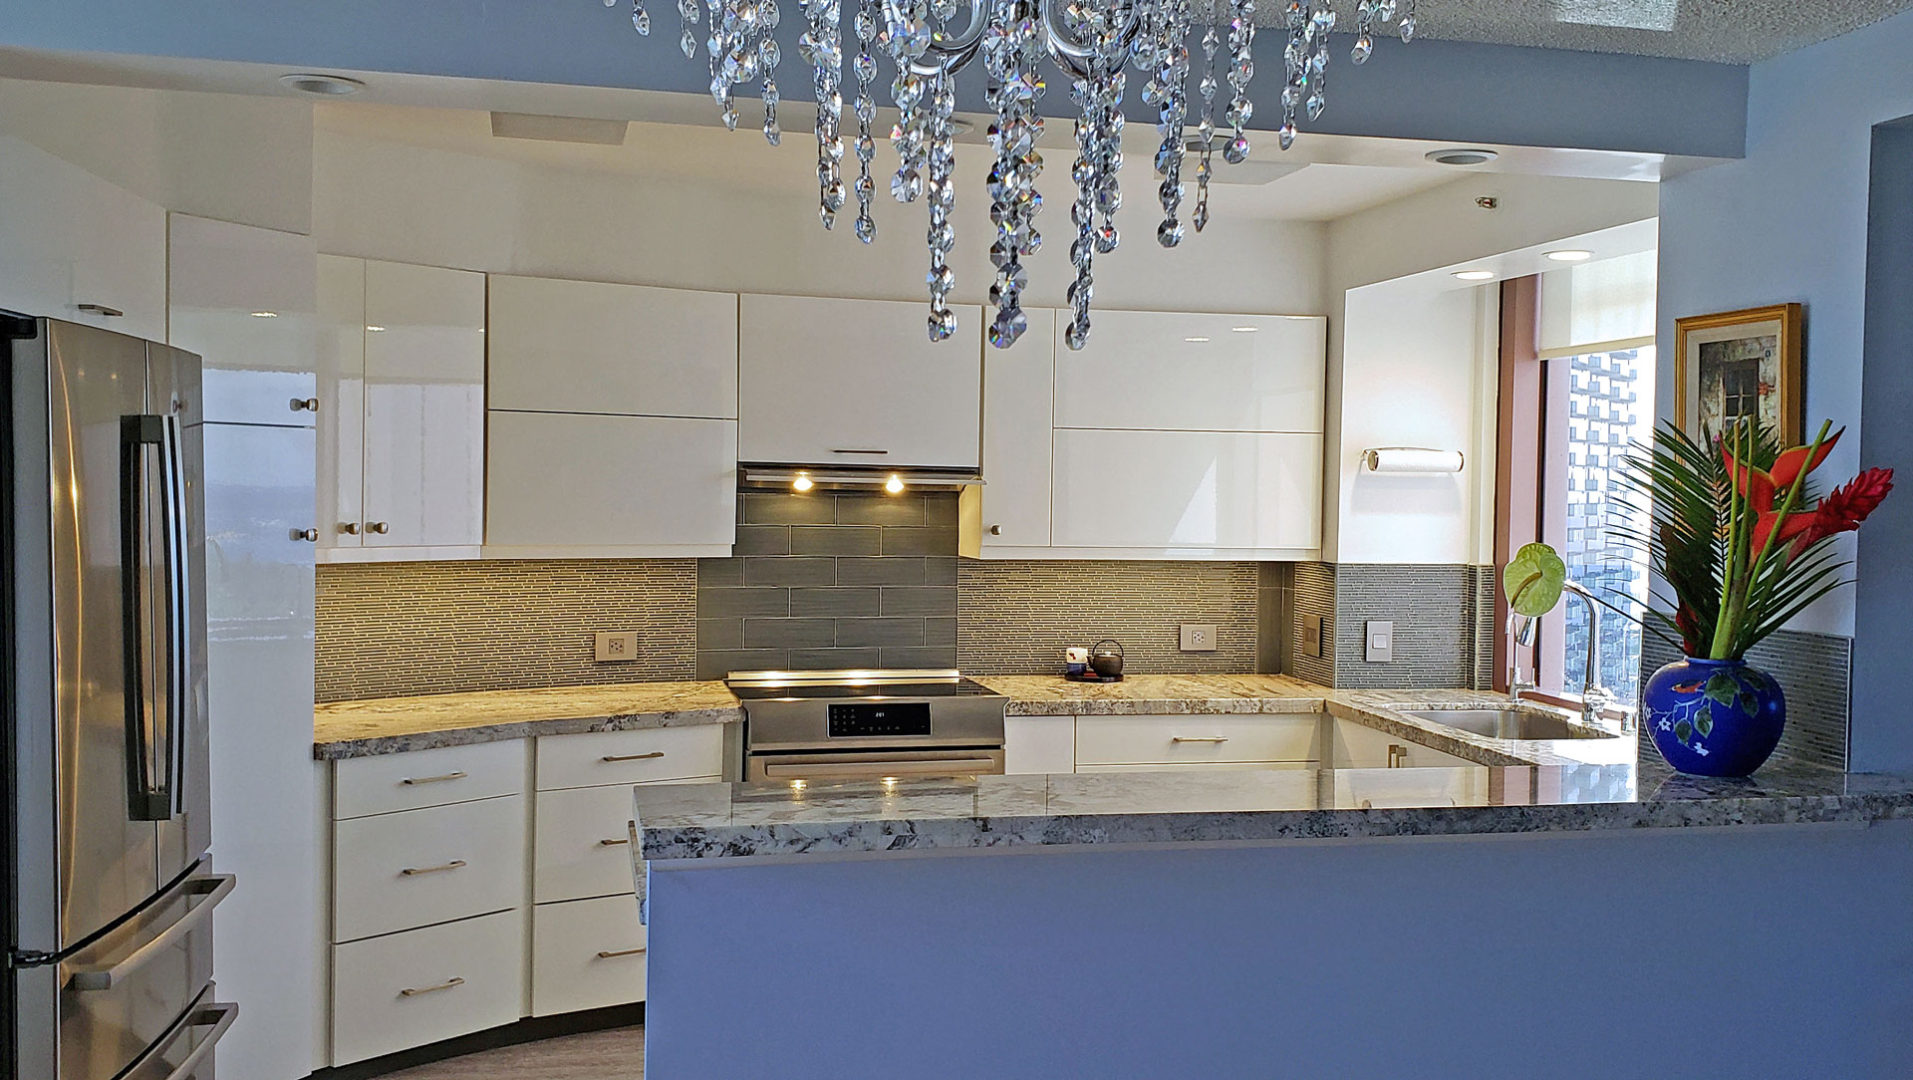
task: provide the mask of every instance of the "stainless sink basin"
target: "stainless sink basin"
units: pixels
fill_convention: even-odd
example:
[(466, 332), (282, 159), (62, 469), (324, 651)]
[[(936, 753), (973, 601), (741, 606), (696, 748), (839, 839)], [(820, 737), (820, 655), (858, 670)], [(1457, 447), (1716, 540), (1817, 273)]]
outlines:
[(1491, 738), (1511, 740), (1549, 740), (1614, 738), (1614, 733), (1571, 722), (1553, 714), (1519, 709), (1480, 709), (1449, 709), (1407, 710), (1409, 715)]

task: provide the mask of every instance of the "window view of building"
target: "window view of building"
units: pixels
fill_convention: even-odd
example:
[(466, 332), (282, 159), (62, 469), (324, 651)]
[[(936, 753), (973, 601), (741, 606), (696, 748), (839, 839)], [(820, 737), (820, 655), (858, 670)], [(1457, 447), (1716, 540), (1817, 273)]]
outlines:
[[(1618, 609), (1638, 611), (1646, 603), (1649, 577), (1644, 554), (1622, 542), (1615, 526), (1641, 527), (1647, 514), (1630, 496), (1622, 480), (1621, 463), (1632, 443), (1648, 441), (1652, 436), (1655, 350), (1651, 346), (1570, 357), (1566, 542), (1563, 552), (1570, 578)], [(1609, 611), (1601, 621), (1601, 668), (1598, 682), (1630, 702), (1638, 692), (1642, 631), (1638, 624)], [(1589, 621), (1584, 605), (1566, 605), (1565, 684), (1582, 686), (1586, 673)]]

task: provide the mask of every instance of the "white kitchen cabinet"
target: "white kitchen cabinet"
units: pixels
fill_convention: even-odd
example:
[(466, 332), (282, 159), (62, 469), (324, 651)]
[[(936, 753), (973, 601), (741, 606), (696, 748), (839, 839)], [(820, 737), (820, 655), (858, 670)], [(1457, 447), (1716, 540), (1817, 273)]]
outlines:
[(1388, 733), (1346, 718), (1335, 718), (1332, 722), (1332, 745), (1329, 760), (1332, 767), (1349, 769), (1470, 766), (1480, 764), (1432, 748), (1410, 739)]
[[(534, 844), (533, 899), (538, 904), (634, 893), (634, 883), (628, 830), (631, 819), (632, 786), (625, 783), (593, 788), (571, 788), (538, 792)], [(657, 784), (716, 783), (721, 778), (713, 775), (648, 782)]]
[(19, 139), (0, 136), (0, 190), (6, 203), (0, 217), (0, 309), (82, 323), (152, 340), (167, 340), (166, 213), (161, 207)]
[(514, 1022), (523, 1016), (527, 988), (524, 911), (515, 910), (339, 945), (333, 949), (332, 1064), (338, 1066)]
[(1010, 349), (985, 349), (983, 401), (983, 486), (965, 487), (960, 498), (960, 553), (974, 558), (990, 552), (1051, 545), (1052, 418), (1055, 384), (1055, 310), (1028, 310), (1029, 330)]
[(317, 260), (318, 313), (315, 393), (322, 406), (316, 415), (317, 447), (316, 495), (320, 561), (351, 557), (362, 549), (364, 444), (365, 260), (320, 254)]
[(311, 237), (173, 213), (169, 218), (168, 341), (202, 356), (203, 409), (205, 421), (312, 427), (320, 410), (335, 408), (338, 402), (316, 397), (316, 351), (319, 344), (317, 254)]
[(1071, 716), (1044, 716), (1024, 717), (1005, 717), (1005, 773), (1010, 774), (1039, 774), (1070, 773), (1076, 771), (1075, 727), (1076, 719)]
[(527, 854), (527, 816), (524, 796), (512, 796), (340, 821), (334, 827), (333, 918), (335, 943), (517, 907), (524, 898)]
[(1326, 320), (1318, 316), (1267, 316), (1118, 311), (1097, 311), (1094, 334), (1080, 352), (1056, 344), (1055, 425), (1060, 428), (1317, 433), (1323, 431)]
[(1075, 726), (1075, 758), (1078, 770), (1105, 765), (1186, 765), (1232, 763), (1319, 763), (1323, 758), (1323, 727), (1320, 713), (1291, 714), (1090, 716), (1080, 718)]
[(538, 905), (533, 914), (532, 975), (531, 982), (532, 1016), (543, 1016), (641, 1001), (646, 997), (646, 927), (640, 922), (636, 899), (629, 895)]
[(696, 724), (676, 727), (586, 733), (538, 738), (537, 744), (536, 788), (541, 791), (567, 788), (644, 783), (705, 777), (723, 773), (726, 725)]
[(335, 764), (333, 816), (341, 820), (523, 793), (526, 789), (528, 740), (516, 739), (345, 759)]
[(521, 411), (737, 419), (738, 298), (735, 294), (492, 274), (488, 299), (488, 401), (490, 408)]
[(730, 555), (735, 539), (737, 496), (737, 422), (730, 420), (492, 411), (489, 417), (485, 557), (720, 557)]
[[(485, 277), (473, 272), (329, 256), (321, 259), (322, 347), (321, 398), (329, 383), (341, 399), (338, 425), (322, 417), (322, 447), (336, 455), (321, 463), (321, 507), (332, 512), (321, 559), (327, 561), (475, 558), (483, 529), (485, 358), (484, 347)], [(361, 400), (356, 433), (346, 412), (355, 384)], [(360, 286), (356, 304), (352, 291), (355, 275)], [(357, 492), (356, 515), (346, 513)], [(351, 327), (362, 328), (355, 348)]]
[(739, 458), (746, 462), (867, 466), (977, 468), (981, 462), (979, 444), (983, 311), (976, 305), (954, 305), (959, 328), (947, 341), (931, 342), (926, 334), (927, 306), (922, 302), (871, 301), (744, 294), (739, 306)]
[(1060, 548), (1129, 550), (1119, 555), (1152, 551), (1157, 557), (1307, 559), (1319, 552), (1322, 484), (1320, 434), (1058, 429), (1054, 438), (1053, 546)]

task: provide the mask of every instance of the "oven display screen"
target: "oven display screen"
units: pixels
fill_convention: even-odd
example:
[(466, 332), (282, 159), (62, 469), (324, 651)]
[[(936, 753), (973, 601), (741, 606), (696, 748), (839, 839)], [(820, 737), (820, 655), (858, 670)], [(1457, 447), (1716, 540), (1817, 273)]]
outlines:
[(832, 738), (859, 738), (893, 736), (926, 736), (931, 733), (930, 704), (925, 702), (860, 702), (856, 703), (833, 703), (828, 706), (828, 735)]

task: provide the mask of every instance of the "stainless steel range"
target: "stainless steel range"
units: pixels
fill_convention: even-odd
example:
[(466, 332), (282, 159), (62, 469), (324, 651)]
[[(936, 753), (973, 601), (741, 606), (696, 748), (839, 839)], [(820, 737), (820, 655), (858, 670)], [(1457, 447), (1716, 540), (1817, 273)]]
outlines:
[(1006, 698), (952, 670), (841, 670), (837, 671), (732, 673), (727, 682), (746, 712), (746, 780), (808, 781), (997, 774), (1003, 773)]

